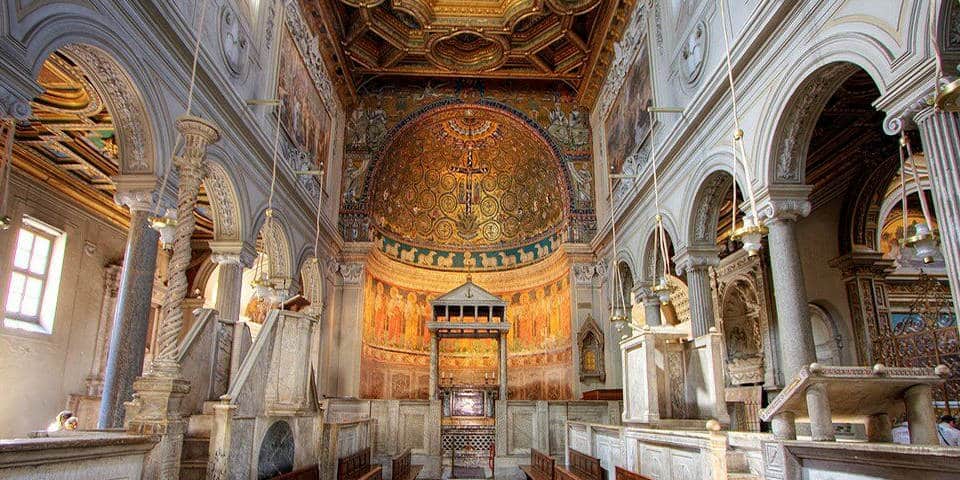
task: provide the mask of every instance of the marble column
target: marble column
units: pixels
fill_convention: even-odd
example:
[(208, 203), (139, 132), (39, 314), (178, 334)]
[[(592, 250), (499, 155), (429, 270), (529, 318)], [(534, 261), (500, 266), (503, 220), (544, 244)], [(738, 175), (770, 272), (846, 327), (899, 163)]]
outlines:
[(502, 333), (498, 336), (499, 364), (499, 398), (502, 400), (507, 400), (508, 391), (507, 364), (507, 348), (506, 335)]
[(956, 234), (960, 231), (960, 114), (936, 110), (931, 108), (921, 112), (914, 118), (919, 129), (928, 167), (936, 210), (936, 218), (940, 234), (941, 248), (945, 261), (954, 306), (960, 305), (960, 235)]
[[(219, 265), (217, 292), (215, 303), (215, 308), (218, 312), (220, 321), (229, 325), (236, 325), (239, 321), (242, 307), (241, 303), (242, 283), (243, 270), (252, 266), (256, 251), (244, 242), (236, 241), (215, 241), (210, 243), (211, 253), (211, 260)], [(234, 378), (243, 360), (240, 355), (233, 355), (233, 348), (231, 347), (230, 363), (230, 378)], [(242, 332), (242, 328), (232, 328), (231, 346), (236, 346), (240, 346)]]
[(159, 234), (148, 225), (152, 201), (152, 190), (121, 190), (116, 195), (117, 202), (129, 208), (131, 217), (113, 320), (106, 363), (98, 424), (99, 429), (122, 428), (125, 414), (124, 402), (132, 400), (134, 382), (141, 373), (151, 310), (151, 294), (153, 289), (157, 259)]
[(788, 384), (803, 367), (816, 361), (816, 355), (807, 297), (796, 233), (796, 220), (810, 213), (810, 204), (805, 200), (795, 200), (771, 201), (763, 211), (769, 231), (768, 238), (772, 284), (777, 315), (777, 331), (779, 342), (783, 381)]
[(644, 306), (644, 315), (646, 324), (652, 326), (659, 326), (662, 324), (661, 317), (661, 303), (658, 295), (648, 288), (642, 288), (639, 294)]
[(135, 434), (160, 435), (160, 443), (156, 448), (159, 453), (150, 457), (144, 467), (143, 479), (179, 480), (180, 461), (186, 424), (180, 405), (183, 398), (190, 389), (190, 383), (181, 377), (178, 359), (180, 351), (180, 336), (183, 325), (183, 305), (188, 287), (186, 272), (191, 260), (191, 239), (195, 226), (194, 211), (201, 182), (206, 174), (205, 156), (207, 146), (219, 140), (219, 133), (216, 127), (204, 120), (196, 117), (184, 116), (177, 119), (176, 126), (184, 138), (183, 154), (174, 158), (179, 180), (177, 199), (177, 222), (172, 254), (168, 268), (168, 283), (162, 311), (157, 330), (157, 353), (152, 360), (149, 373), (137, 379), (134, 385), (136, 396), (133, 402), (128, 402), (127, 430)]
[(432, 400), (439, 400), (438, 390), (439, 368), (439, 338), (435, 332), (432, 332), (431, 337), (430, 362), (429, 381), (429, 398)]
[(719, 257), (715, 246), (692, 246), (681, 250), (675, 258), (678, 272), (686, 273), (689, 292), (692, 337), (697, 338), (707, 334), (710, 328), (716, 326), (711, 281), (709, 272), (711, 267), (719, 265)]
[(811, 437), (813, 441), (834, 441), (836, 440), (832, 422), (832, 416), (827, 391), (826, 385), (821, 383), (812, 385), (808, 387), (805, 393), (807, 409), (810, 421)]
[(932, 386), (920, 384), (907, 389), (904, 395), (905, 410), (910, 436), (911, 444), (920, 445), (939, 445), (939, 441), (936, 420), (936, 413), (933, 405)]
[(771, 419), (771, 428), (775, 438), (778, 440), (796, 440), (796, 431), (795, 416), (793, 412), (786, 411), (778, 414)]

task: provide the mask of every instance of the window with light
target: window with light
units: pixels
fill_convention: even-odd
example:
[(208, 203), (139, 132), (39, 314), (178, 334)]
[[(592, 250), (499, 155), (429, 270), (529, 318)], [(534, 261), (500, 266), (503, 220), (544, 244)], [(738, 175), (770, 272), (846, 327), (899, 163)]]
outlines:
[(52, 331), (63, 251), (63, 232), (53, 228), (29, 217), (24, 217), (16, 238), (5, 306), (4, 327), (46, 333)]

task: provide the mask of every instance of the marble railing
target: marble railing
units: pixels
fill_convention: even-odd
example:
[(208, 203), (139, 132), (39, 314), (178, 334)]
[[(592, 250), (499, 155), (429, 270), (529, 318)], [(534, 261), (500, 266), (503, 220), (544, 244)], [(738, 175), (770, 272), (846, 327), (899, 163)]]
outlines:
[(101, 432), (59, 432), (52, 437), (4, 440), (0, 440), (0, 478), (22, 480), (41, 478), (45, 480), (101, 480), (105, 479), (128, 480), (140, 480), (143, 468), (144, 458), (157, 442), (153, 437)]
[(946, 480), (958, 478), (960, 470), (960, 449), (953, 447), (856, 442), (764, 441), (763, 446), (764, 467), (763, 478), (771, 480), (875, 480), (900, 479)]
[(217, 399), (227, 391), (230, 369), (230, 356), (234, 325), (219, 322), (219, 314), (216, 310), (203, 308), (193, 311), (194, 321), (182, 341), (178, 362), (181, 366), (183, 379), (190, 381), (190, 390), (183, 399), (181, 405), (181, 412), (188, 415), (201, 412), (205, 401)]
[(567, 435), (570, 448), (598, 458), (610, 478), (615, 467), (619, 466), (657, 480), (726, 479), (728, 475), (727, 461), (728, 445), (727, 433), (718, 430), (696, 431), (636, 428), (575, 422), (567, 422)]

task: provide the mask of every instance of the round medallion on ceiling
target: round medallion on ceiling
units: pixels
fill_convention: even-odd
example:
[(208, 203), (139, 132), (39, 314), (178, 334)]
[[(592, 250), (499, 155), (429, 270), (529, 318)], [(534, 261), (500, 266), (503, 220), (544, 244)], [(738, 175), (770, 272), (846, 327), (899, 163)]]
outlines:
[(488, 36), (472, 31), (461, 31), (445, 36), (434, 37), (428, 44), (428, 59), (436, 65), (450, 70), (475, 72), (495, 70), (503, 65), (507, 59), (506, 53), (510, 47), (504, 38), (495, 36)]

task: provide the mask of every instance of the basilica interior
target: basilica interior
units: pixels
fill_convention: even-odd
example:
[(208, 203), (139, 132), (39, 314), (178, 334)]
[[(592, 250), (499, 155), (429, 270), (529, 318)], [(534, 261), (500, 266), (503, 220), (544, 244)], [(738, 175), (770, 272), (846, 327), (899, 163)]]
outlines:
[(960, 87), (960, 0), (44, 0), (0, 2), (0, 392), (0, 478), (60, 480), (468, 479), (555, 480), (947, 479), (960, 477), (960, 448), (944, 433), (960, 412)]

